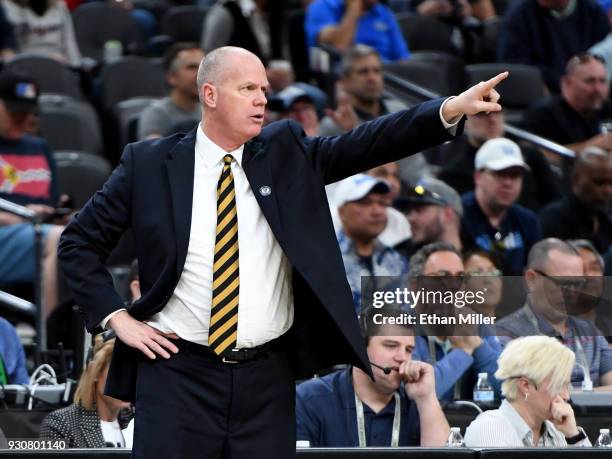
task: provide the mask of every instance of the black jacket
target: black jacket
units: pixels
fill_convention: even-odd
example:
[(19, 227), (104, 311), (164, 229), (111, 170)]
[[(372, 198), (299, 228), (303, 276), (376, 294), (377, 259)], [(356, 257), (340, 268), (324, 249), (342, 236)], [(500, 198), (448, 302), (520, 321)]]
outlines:
[[(277, 240), (293, 267), (294, 324), (288, 335), (292, 363), (297, 378), (309, 377), (318, 370), (340, 363), (353, 364), (367, 371), (371, 371), (358, 325), (323, 186), (451, 138), (442, 125), (439, 115), (442, 98), (407, 110), (373, 120), (344, 135), (333, 137), (306, 137), (299, 125), (293, 121), (281, 121), (265, 127), (259, 136), (245, 144), (242, 165), (252, 190), (268, 185), (273, 192), (266, 196), (253, 192)], [(187, 254), (191, 219), (193, 189), (195, 130), (187, 134), (131, 144), (126, 147), (120, 163), (101, 191), (97, 192), (67, 227), (60, 242), (59, 258), (68, 283), (85, 316), (87, 327), (92, 332), (108, 314), (124, 306), (103, 263), (124, 231), (131, 227), (135, 239), (140, 269), (140, 282), (143, 295), (128, 311), (134, 318), (143, 320), (160, 311), (170, 298), (180, 278)], [(117, 340), (106, 387), (107, 394), (123, 400), (134, 400), (137, 362), (144, 356)]]

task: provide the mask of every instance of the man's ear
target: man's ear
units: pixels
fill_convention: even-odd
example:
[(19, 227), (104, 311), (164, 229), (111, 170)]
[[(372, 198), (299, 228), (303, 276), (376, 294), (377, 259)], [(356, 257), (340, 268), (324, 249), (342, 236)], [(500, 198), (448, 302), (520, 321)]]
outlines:
[(535, 283), (538, 276), (538, 274), (535, 270), (531, 269), (526, 269), (524, 275), (524, 277), (528, 292), (532, 292), (534, 291), (536, 287)]
[(217, 103), (218, 97), (218, 93), (217, 88), (213, 85), (209, 83), (203, 83), (200, 96), (203, 104), (210, 108), (215, 108)]

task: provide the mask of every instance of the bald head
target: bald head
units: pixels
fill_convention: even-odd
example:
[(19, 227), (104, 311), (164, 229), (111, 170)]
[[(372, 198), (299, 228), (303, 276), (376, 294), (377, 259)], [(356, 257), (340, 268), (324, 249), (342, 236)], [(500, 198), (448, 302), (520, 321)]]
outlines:
[(209, 139), (227, 151), (232, 151), (260, 133), (264, 120), (265, 107), (267, 103), (266, 95), (269, 85), (265, 67), (256, 55), (244, 49), (235, 47), (222, 47), (211, 52), (203, 59), (199, 69), (197, 79), (199, 96), (202, 104), (202, 128)]
[(612, 154), (609, 153), (596, 147), (589, 147), (581, 152), (575, 161), (572, 176), (572, 190), (579, 200), (588, 207), (593, 210), (604, 209), (612, 204)]
[(240, 63), (245, 60), (249, 61), (253, 60), (257, 61), (263, 66), (259, 58), (251, 52), (242, 48), (231, 46), (224, 46), (216, 49), (207, 54), (200, 64), (197, 76), (197, 84), (199, 93), (201, 94), (201, 88), (206, 82), (218, 87), (227, 76), (236, 71), (240, 71), (241, 67)]

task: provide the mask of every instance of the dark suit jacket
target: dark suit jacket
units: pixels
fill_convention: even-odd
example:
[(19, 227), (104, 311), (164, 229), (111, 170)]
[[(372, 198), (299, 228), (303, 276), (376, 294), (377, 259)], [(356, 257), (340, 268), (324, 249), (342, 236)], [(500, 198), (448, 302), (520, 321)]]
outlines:
[[(242, 165), (254, 194), (277, 240), (293, 267), (295, 322), (288, 336), (291, 358), (297, 378), (309, 377), (319, 369), (343, 362), (371, 371), (358, 325), (323, 186), (384, 163), (390, 162), (451, 138), (439, 120), (440, 99), (366, 123), (347, 134), (335, 137), (306, 137), (298, 123), (286, 120), (266, 126), (259, 136), (245, 144)], [(144, 141), (126, 146), (120, 163), (101, 191), (97, 192), (67, 227), (60, 242), (59, 256), (63, 270), (77, 302), (81, 306), (89, 330), (93, 332), (107, 315), (124, 306), (103, 263), (123, 232), (128, 228), (133, 230), (139, 262), (142, 297), (128, 312), (137, 319), (143, 320), (160, 311), (171, 297), (181, 275), (188, 250), (192, 205), (196, 130), (184, 136), (178, 135), (152, 141)], [(117, 340), (106, 389), (109, 396), (133, 401), (136, 365), (142, 354)], [(269, 186), (273, 192), (264, 196), (259, 191), (262, 186)]]

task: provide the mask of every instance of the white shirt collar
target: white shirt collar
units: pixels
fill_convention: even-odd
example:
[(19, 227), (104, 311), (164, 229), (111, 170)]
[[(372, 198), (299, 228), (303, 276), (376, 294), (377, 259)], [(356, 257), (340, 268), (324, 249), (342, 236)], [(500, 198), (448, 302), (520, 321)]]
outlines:
[(200, 123), (198, 126), (196, 137), (196, 143), (195, 150), (203, 162), (204, 166), (209, 169), (217, 165), (223, 161), (223, 157), (228, 154), (233, 156), (238, 166), (241, 166), (244, 144), (235, 150), (227, 152), (216, 144), (209, 138), (206, 136)]
[[(504, 398), (499, 409), (505, 416), (507, 420), (511, 423), (521, 441), (527, 446), (533, 446), (533, 433), (530, 427), (510, 402), (505, 399)], [(547, 420), (544, 422), (545, 428), (542, 437), (546, 436), (551, 437), (553, 436), (550, 431), (550, 427)]]

